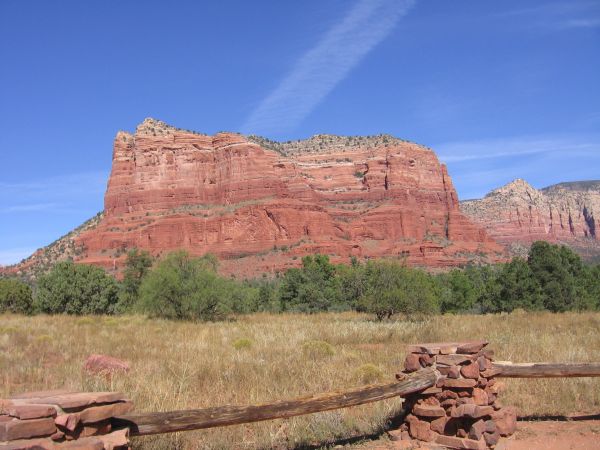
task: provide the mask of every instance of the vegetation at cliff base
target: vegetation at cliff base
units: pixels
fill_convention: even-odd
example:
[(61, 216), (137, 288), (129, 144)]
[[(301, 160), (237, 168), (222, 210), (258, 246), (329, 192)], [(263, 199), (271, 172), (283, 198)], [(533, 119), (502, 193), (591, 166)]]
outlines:
[(409, 318), (418, 318), (430, 314), (493, 313), (510, 312), (514, 310), (563, 312), (600, 309), (600, 265), (585, 265), (579, 256), (567, 247), (539, 241), (532, 245), (527, 258), (515, 258), (508, 263), (494, 266), (475, 266), (433, 274), (422, 269), (409, 267), (400, 260), (379, 259), (361, 262), (354, 258), (347, 264), (333, 264), (326, 255), (304, 256), (301, 267), (290, 269), (278, 277), (238, 281), (218, 274), (218, 260), (212, 255), (194, 257), (183, 251), (176, 251), (156, 261), (147, 252), (134, 249), (128, 252), (122, 280), (118, 281), (100, 268), (66, 261), (56, 264), (50, 272), (40, 278), (33, 288), (15, 279), (0, 280), (0, 312), (28, 313), (102, 314), (143, 313), (151, 317), (180, 320), (201, 321), (223, 320), (242, 314), (256, 312), (284, 312), (305, 313), (355, 311), (369, 313), (381, 321), (399, 315)]

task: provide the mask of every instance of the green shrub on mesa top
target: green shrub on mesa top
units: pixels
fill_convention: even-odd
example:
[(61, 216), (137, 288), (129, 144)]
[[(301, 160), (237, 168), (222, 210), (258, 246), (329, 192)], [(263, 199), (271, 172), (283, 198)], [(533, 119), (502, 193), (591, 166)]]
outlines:
[(34, 302), (34, 308), (39, 312), (54, 314), (113, 314), (118, 300), (118, 286), (116, 280), (99, 267), (82, 264), (75, 264), (71, 261), (57, 263), (50, 272), (39, 279)]
[(30, 314), (33, 310), (32, 290), (29, 285), (13, 278), (8, 278), (4, 279), (0, 279), (0, 313), (9, 312), (23, 314)]

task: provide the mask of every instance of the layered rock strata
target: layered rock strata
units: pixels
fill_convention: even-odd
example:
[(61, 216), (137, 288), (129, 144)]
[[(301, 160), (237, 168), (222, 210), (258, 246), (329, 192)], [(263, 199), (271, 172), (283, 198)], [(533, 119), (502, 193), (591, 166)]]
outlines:
[(472, 220), (485, 228), (487, 232), (499, 242), (507, 246), (515, 253), (527, 248), (533, 241), (542, 240), (570, 245), (585, 255), (600, 255), (600, 237), (596, 222), (600, 212), (600, 181), (562, 183), (539, 190), (535, 189), (524, 180), (518, 179), (487, 194), (483, 199), (463, 201), (460, 205), (461, 211)]
[(271, 273), (299, 265), (302, 255), (317, 253), (328, 254), (335, 262), (346, 261), (352, 256), (362, 259), (377, 257), (405, 258), (409, 264), (437, 267), (455, 266), (475, 261), (490, 262), (504, 259), (503, 248), (494, 242), (481, 227), (472, 223), (459, 211), (457, 195), (446, 169), (430, 149), (386, 135), (371, 137), (345, 137), (321, 135), (302, 141), (279, 143), (262, 138), (231, 133), (220, 133), (210, 136), (174, 128), (154, 119), (146, 119), (133, 133), (119, 132), (115, 138), (112, 169), (105, 197), (105, 209), (97, 224), (72, 238), (74, 250), (71, 254), (75, 261), (100, 265), (117, 271), (124, 261), (127, 249), (136, 248), (146, 249), (156, 256), (178, 249), (184, 249), (195, 255), (213, 253), (221, 259), (222, 272), (243, 276)]

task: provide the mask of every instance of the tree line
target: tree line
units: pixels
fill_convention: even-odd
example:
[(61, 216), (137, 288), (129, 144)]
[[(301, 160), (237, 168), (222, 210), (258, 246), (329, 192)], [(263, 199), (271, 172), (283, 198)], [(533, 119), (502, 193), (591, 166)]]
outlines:
[(506, 264), (467, 267), (437, 274), (408, 266), (401, 261), (384, 259), (361, 262), (352, 257), (350, 264), (333, 264), (325, 254), (303, 257), (301, 267), (290, 269), (280, 276), (240, 281), (218, 275), (218, 260), (212, 255), (193, 257), (181, 250), (155, 261), (147, 252), (134, 249), (128, 253), (122, 280), (118, 281), (101, 268), (67, 261), (58, 263), (33, 286), (13, 278), (0, 279), (0, 312), (63, 314), (108, 314), (141, 313), (153, 317), (189, 320), (221, 320), (240, 314), (256, 312), (313, 312), (354, 310), (373, 314), (379, 319), (389, 318), (398, 313), (411, 317), (439, 313), (487, 313), (510, 312), (516, 309), (559, 312), (575, 310), (600, 310), (600, 265), (587, 265), (568, 247), (538, 241), (532, 245), (527, 258), (515, 258)]

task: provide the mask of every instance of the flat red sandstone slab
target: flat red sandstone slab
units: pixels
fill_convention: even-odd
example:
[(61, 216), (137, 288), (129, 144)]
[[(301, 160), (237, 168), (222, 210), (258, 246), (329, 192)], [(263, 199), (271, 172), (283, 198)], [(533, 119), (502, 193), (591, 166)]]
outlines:
[(0, 422), (0, 441), (10, 441), (20, 439), (46, 436), (50, 436), (56, 431), (56, 427), (53, 418), (46, 418), (26, 420), (21, 420), (14, 418), (11, 420)]
[(4, 408), (4, 413), (10, 416), (18, 418), (23, 420), (30, 419), (42, 418), (47, 417), (55, 417), (57, 413), (55, 408), (50, 405), (28, 404), (26, 405), (15, 405), (9, 406)]
[(85, 393), (74, 393), (50, 396), (38, 397), (30, 397), (18, 399), (20, 404), (42, 404), (56, 405), (65, 410), (77, 409), (96, 404), (117, 402), (127, 400), (123, 393), (115, 392), (87, 392)]
[(486, 341), (467, 341), (463, 342), (448, 342), (426, 343), (408, 345), (408, 351), (412, 353), (425, 353), (431, 355), (435, 355), (442, 354), (446, 355), (456, 353), (477, 353), (489, 343)]

